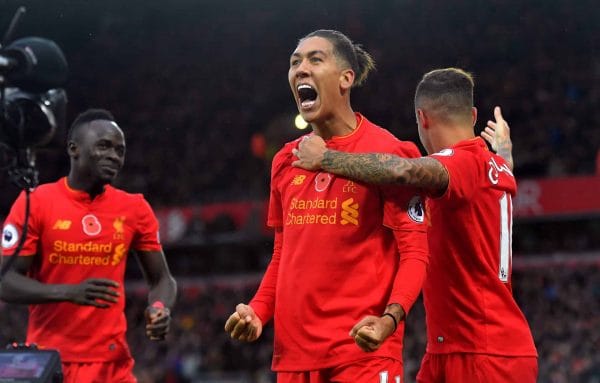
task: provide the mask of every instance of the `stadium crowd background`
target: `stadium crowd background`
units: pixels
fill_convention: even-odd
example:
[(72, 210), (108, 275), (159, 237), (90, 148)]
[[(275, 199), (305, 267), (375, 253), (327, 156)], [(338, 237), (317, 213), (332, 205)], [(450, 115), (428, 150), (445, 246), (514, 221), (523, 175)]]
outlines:
[[(458, 66), (474, 72), (480, 128), (492, 115), (492, 106), (500, 104), (511, 126), (517, 179), (600, 174), (600, 8), (594, 0), (562, 1), (488, 1), (382, 0), (230, 1), (132, 1), (76, 2), (57, 0), (49, 4), (40, 0), (25, 2), (29, 11), (16, 34), (45, 36), (56, 41), (64, 51), (70, 65), (68, 120), (87, 107), (110, 108), (125, 131), (128, 145), (126, 163), (117, 185), (129, 191), (142, 192), (155, 208), (231, 201), (262, 200), (267, 197), (270, 161), (283, 142), (303, 134), (292, 127), (296, 111), (286, 79), (289, 56), (299, 37), (317, 28), (339, 29), (366, 47), (378, 64), (378, 70), (354, 96), (354, 107), (401, 138), (418, 142), (412, 101), (415, 85), (424, 72), (437, 67)], [(270, 382), (271, 325), (258, 344), (244, 345), (230, 341), (222, 328), (226, 318), (237, 303), (249, 300), (270, 257), (271, 238), (265, 234), (239, 240), (227, 219), (221, 222), (200, 223), (196, 235), (229, 234), (202, 245), (166, 247), (167, 257), (181, 288), (172, 335), (160, 346), (145, 340), (142, 327), (144, 301), (135, 264), (131, 265), (128, 299), (129, 336), (141, 382)], [(540, 382), (559, 383), (600, 382), (600, 223), (597, 214), (558, 219), (514, 222), (515, 294), (532, 327), (540, 357)], [(418, 303), (408, 319), (404, 356), (407, 383), (413, 381), (424, 348), (425, 332), (422, 308)], [(42, 183), (64, 175), (68, 167), (61, 131), (51, 146), (38, 150), (38, 166)], [(0, 344), (24, 339), (25, 308), (0, 303)], [(6, 214), (18, 191), (1, 175), (0, 215)], [(7, 26), (16, 3), (0, 3), (0, 28)]]

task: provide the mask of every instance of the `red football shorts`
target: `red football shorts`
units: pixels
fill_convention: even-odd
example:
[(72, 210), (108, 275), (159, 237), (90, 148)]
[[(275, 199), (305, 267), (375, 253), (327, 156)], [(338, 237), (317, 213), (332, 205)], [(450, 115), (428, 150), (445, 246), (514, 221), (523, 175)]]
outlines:
[(536, 357), (514, 357), (480, 354), (457, 353), (453, 354), (432, 354), (426, 353), (417, 376), (417, 383), (452, 383), (456, 382), (467, 383), (536, 383), (538, 374), (538, 363)]
[(310, 371), (290, 372), (277, 372), (277, 383), (328, 383), (332, 382), (339, 383), (402, 383), (403, 370), (403, 366), (401, 361), (388, 358), (372, 357), (349, 363), (339, 366), (323, 369)]
[(62, 364), (64, 379), (64, 383), (105, 383), (109, 382), (114, 383), (138, 383), (132, 372), (134, 364), (133, 359), (124, 359), (119, 361), (107, 362), (75, 363), (68, 362)]

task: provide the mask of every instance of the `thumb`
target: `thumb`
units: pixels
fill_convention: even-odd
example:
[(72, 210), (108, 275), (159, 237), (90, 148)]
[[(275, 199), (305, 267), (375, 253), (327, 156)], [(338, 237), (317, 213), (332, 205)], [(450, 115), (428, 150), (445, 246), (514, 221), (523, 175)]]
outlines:
[(356, 324), (355, 325), (351, 330), (349, 334), (351, 337), (355, 337), (360, 329), (365, 326), (368, 325), (369, 321), (369, 317), (365, 317)]
[(500, 106), (496, 106), (494, 109), (494, 115), (497, 123), (503, 121), (503, 118)]
[(236, 309), (237, 313), (239, 314), (240, 318), (246, 322), (250, 322), (253, 318), (254, 317), (254, 313), (251, 307), (247, 305), (243, 304), (239, 304)]

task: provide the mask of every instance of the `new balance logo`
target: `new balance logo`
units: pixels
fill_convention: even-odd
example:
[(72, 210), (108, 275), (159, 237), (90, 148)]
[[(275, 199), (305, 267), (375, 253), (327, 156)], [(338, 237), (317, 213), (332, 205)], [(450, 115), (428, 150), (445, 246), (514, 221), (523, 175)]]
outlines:
[(342, 225), (352, 224), (358, 226), (359, 208), (359, 204), (354, 202), (353, 198), (343, 201), (341, 205), (342, 210), (341, 213), (341, 221), (340, 221)]
[(306, 175), (296, 175), (292, 181), (291, 184), (297, 186), (301, 185), (304, 181), (306, 177)]
[(60, 219), (56, 221), (53, 227), (54, 230), (68, 230), (70, 227), (72, 222), (69, 220), (62, 220)]

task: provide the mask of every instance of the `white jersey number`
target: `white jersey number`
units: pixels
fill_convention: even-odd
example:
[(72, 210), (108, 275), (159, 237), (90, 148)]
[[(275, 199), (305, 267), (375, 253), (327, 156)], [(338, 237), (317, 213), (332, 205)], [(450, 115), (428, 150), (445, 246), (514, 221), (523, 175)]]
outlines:
[[(380, 381), (380, 383), (390, 383), (388, 380), (388, 371), (383, 371), (379, 373)], [(401, 383), (401, 379), (400, 376), (395, 376), (394, 379), (394, 383)]]
[(510, 279), (510, 266), (512, 262), (512, 203), (511, 196), (505, 192), (499, 201), (500, 209), (500, 247), (499, 251), (500, 255), (499, 272), (498, 277), (502, 282), (507, 283)]

